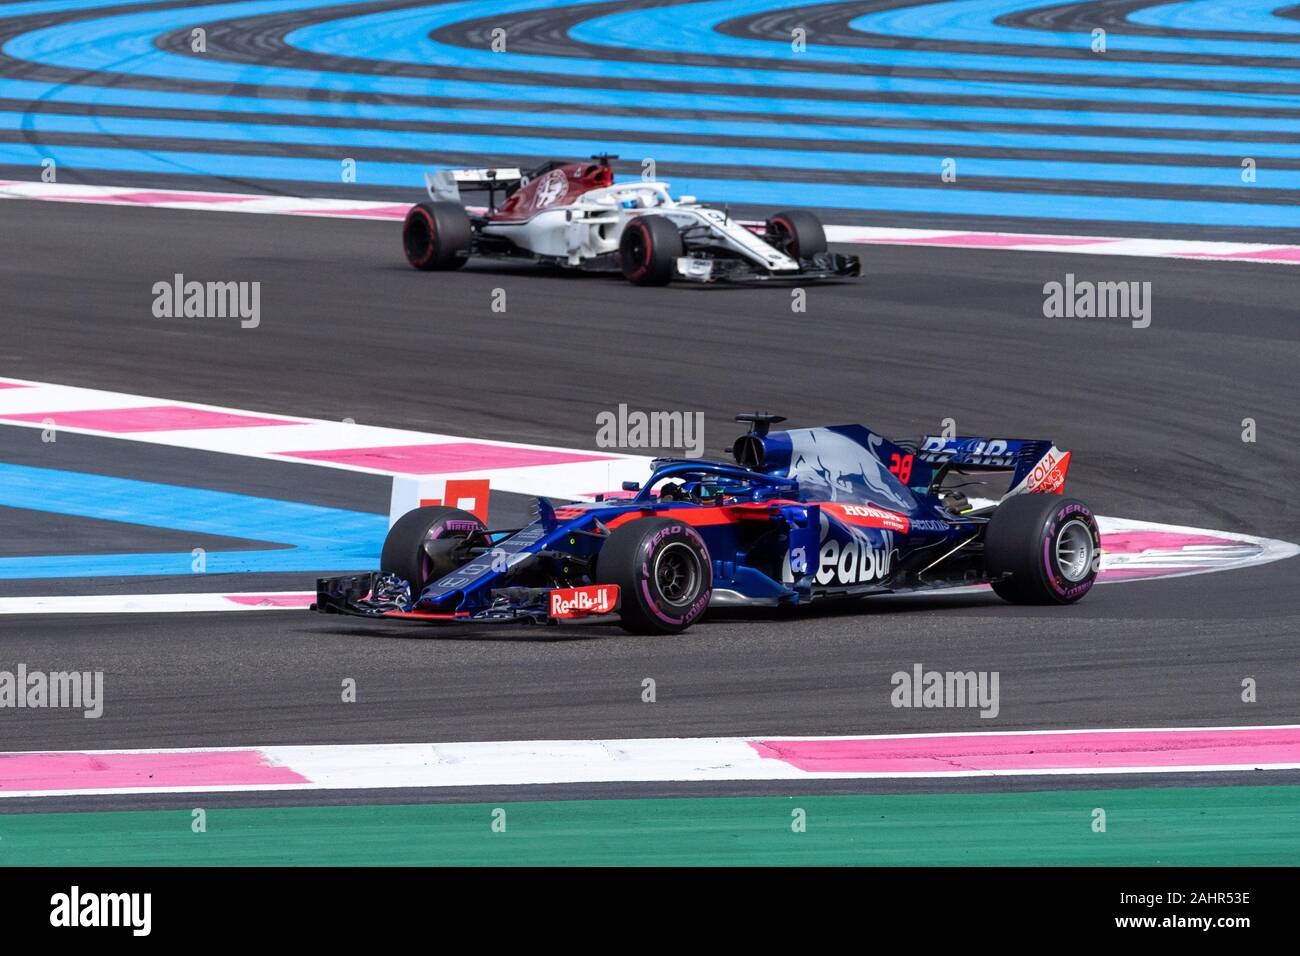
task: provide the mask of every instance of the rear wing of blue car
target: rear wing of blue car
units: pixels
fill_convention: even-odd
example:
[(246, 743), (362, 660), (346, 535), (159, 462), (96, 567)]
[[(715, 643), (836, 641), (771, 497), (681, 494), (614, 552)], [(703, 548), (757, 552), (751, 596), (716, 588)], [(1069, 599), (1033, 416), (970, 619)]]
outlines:
[(1010, 484), (1004, 498), (1019, 493), (1063, 493), (1071, 452), (1060, 450), (1049, 440), (997, 439), (978, 437), (960, 437), (926, 436), (921, 441), (917, 457), (930, 464), (938, 475), (942, 469), (963, 472), (1010, 472)]
[(1062, 493), (1071, 454), (1044, 440), (927, 436), (917, 443), (898, 444), (858, 424), (771, 431), (770, 426), (785, 419), (764, 412), (737, 416), (752, 427), (750, 431), (736, 440), (731, 451), (740, 467), (794, 480), (802, 493), (825, 496), (825, 500), (868, 500), (884, 508), (912, 516), (922, 507), (917, 497), (935, 493), (950, 472), (1010, 472), (1010, 486), (1002, 497), (1020, 493)]

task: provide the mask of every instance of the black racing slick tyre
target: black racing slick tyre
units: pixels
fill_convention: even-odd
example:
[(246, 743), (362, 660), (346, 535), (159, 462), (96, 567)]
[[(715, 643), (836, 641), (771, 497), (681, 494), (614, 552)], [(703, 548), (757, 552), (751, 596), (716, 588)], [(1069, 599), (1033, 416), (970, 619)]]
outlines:
[(397, 576), (410, 584), (412, 595), (417, 595), (425, 585), (453, 571), (460, 563), (453, 556), (454, 549), (469, 535), (484, 530), (484, 525), (476, 515), (459, 509), (443, 506), (425, 506), (405, 513), (389, 530), (381, 552), (380, 570)]
[(460, 269), (468, 259), (471, 250), (473, 234), (468, 214), (457, 203), (441, 202), (422, 202), (410, 208), (403, 224), (403, 248), (408, 261), (414, 268), (424, 271)]
[(636, 519), (613, 530), (598, 556), (597, 573), (600, 583), (617, 584), (620, 590), (620, 619), (623, 628), (637, 634), (678, 634), (703, 616), (712, 595), (712, 567), (707, 548), (697, 531), (689, 525), (668, 518), (648, 517)]
[(645, 286), (660, 286), (668, 284), (676, 274), (676, 260), (684, 255), (684, 245), (678, 227), (665, 217), (651, 215), (633, 218), (626, 225), (620, 239), (620, 263), (624, 277), (635, 284)]
[(986, 570), (994, 591), (1010, 603), (1043, 605), (1075, 603), (1091, 589), (1096, 580), (1101, 552), (1098, 525), (1090, 509), (1079, 500), (1047, 494), (1019, 494), (1001, 503), (990, 518), (984, 543)]
[(786, 210), (775, 214), (766, 221), (768, 242), (796, 260), (806, 260), (829, 250), (823, 226), (816, 216), (804, 210)]

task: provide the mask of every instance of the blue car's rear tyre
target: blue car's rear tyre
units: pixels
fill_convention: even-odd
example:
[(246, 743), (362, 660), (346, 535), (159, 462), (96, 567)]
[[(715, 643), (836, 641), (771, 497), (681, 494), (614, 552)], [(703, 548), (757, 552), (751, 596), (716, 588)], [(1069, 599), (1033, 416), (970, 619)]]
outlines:
[(418, 595), (425, 585), (453, 571), (459, 565), (452, 556), (455, 546), (471, 534), (484, 529), (483, 523), (472, 513), (446, 506), (426, 506), (407, 512), (389, 530), (381, 552), (380, 571), (396, 575), (410, 584), (412, 597)]
[(455, 202), (420, 202), (409, 210), (403, 225), (403, 247), (407, 260), (414, 268), (424, 271), (460, 269), (465, 263), (471, 251), (473, 236), (469, 215)]
[(986, 572), (996, 593), (1009, 602), (1020, 604), (1068, 604), (1076, 602), (1091, 589), (1097, 577), (1100, 554), (1100, 536), (1096, 520), (1088, 507), (1078, 500), (1047, 494), (1022, 494), (1011, 497), (999, 505), (989, 521), (984, 543)]
[(684, 254), (684, 244), (677, 226), (664, 216), (644, 215), (632, 219), (626, 224), (620, 239), (620, 262), (624, 277), (638, 286), (659, 286), (667, 284), (676, 276), (676, 260)]
[(712, 565), (706, 545), (696, 530), (688, 524), (663, 517), (637, 518), (615, 529), (599, 553), (596, 573), (600, 583), (617, 584), (620, 590), (620, 620), (625, 629), (637, 634), (668, 634), (681, 632), (702, 617), (708, 606), (712, 592)]

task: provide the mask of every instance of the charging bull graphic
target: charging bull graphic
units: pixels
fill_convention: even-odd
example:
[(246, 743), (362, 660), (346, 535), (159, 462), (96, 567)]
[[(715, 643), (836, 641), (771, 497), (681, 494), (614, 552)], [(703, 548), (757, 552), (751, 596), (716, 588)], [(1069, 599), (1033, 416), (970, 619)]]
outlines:
[[(825, 428), (792, 429), (787, 432), (791, 445), (789, 476), (800, 483), (801, 487), (822, 492), (829, 501), (860, 501), (864, 498), (882, 506), (906, 512), (913, 510), (914, 504), (895, 488), (895, 482), (881, 461), (871, 451), (845, 434)], [(878, 444), (884, 440), (871, 434)]]

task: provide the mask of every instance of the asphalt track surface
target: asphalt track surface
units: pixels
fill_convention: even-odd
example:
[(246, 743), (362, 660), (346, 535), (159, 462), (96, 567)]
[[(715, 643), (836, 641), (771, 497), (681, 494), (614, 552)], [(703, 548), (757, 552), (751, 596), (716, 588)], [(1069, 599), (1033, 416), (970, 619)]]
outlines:
[[(20, 377), (245, 408), (521, 441), (593, 448), (596, 413), (616, 407), (700, 409), (710, 454), (731, 442), (733, 412), (761, 406), (789, 415), (793, 425), (862, 420), (888, 435), (917, 436), (951, 416), (962, 433), (1046, 436), (1075, 451), (1070, 490), (1101, 513), (1300, 540), (1293, 477), (1300, 465), (1294, 275), (1284, 266), (868, 246), (864, 280), (810, 287), (806, 313), (792, 313), (789, 288), (632, 288), (618, 278), (570, 277), (476, 265), (454, 275), (426, 275), (404, 266), (393, 224), (16, 202), (0, 203), (0, 371)], [(1297, 563), (1293, 559), (1247, 570), (1099, 587), (1073, 608), (1018, 608), (983, 595), (882, 600), (861, 613), (719, 619), (676, 638), (633, 638), (610, 626), (486, 631), (379, 626), (288, 611), (185, 615), (8, 616), (0, 620), (2, 657), (37, 667), (105, 670), (107, 706), (100, 720), (54, 711), (8, 713), (4, 750), (508, 739), (865, 733), (1291, 723), (1300, 707), (1300, 669), (1295, 652)], [(44, 445), (35, 429), (0, 428), (2, 459), (384, 512), (386, 482), (346, 472), (74, 436)], [(889, 706), (890, 674), (920, 661), (928, 668), (1000, 670), (1003, 710), (995, 722), (961, 710), (900, 710)], [(262, 326), (242, 331), (236, 321), (153, 318), (151, 285), (174, 274), (262, 282)], [(1067, 274), (1152, 282), (1152, 326), (1135, 330), (1125, 320), (1044, 319), (1042, 285)], [(6, 517), (6, 552), (58, 550), (71, 534), (100, 549), (149, 541), (126, 530), (28, 514)], [(158, 580), (7, 582), (1, 593), (82, 593), (97, 587), (161, 591)], [(252, 588), (310, 586), (307, 576), (254, 580)], [(357, 679), (359, 703), (338, 704), (342, 678)], [(836, 781), (833, 790), (888, 789), (892, 783)], [(1259, 681), (1258, 703), (1239, 700), (1244, 677)], [(1242, 418), (1257, 419), (1258, 442), (1241, 442)], [(655, 678), (659, 702), (641, 703), (641, 681)], [(507, 312), (490, 311), (493, 289), (506, 289)], [(504, 514), (524, 509), (521, 499), (499, 498)], [(244, 795), (239, 803), (285, 798)]]

